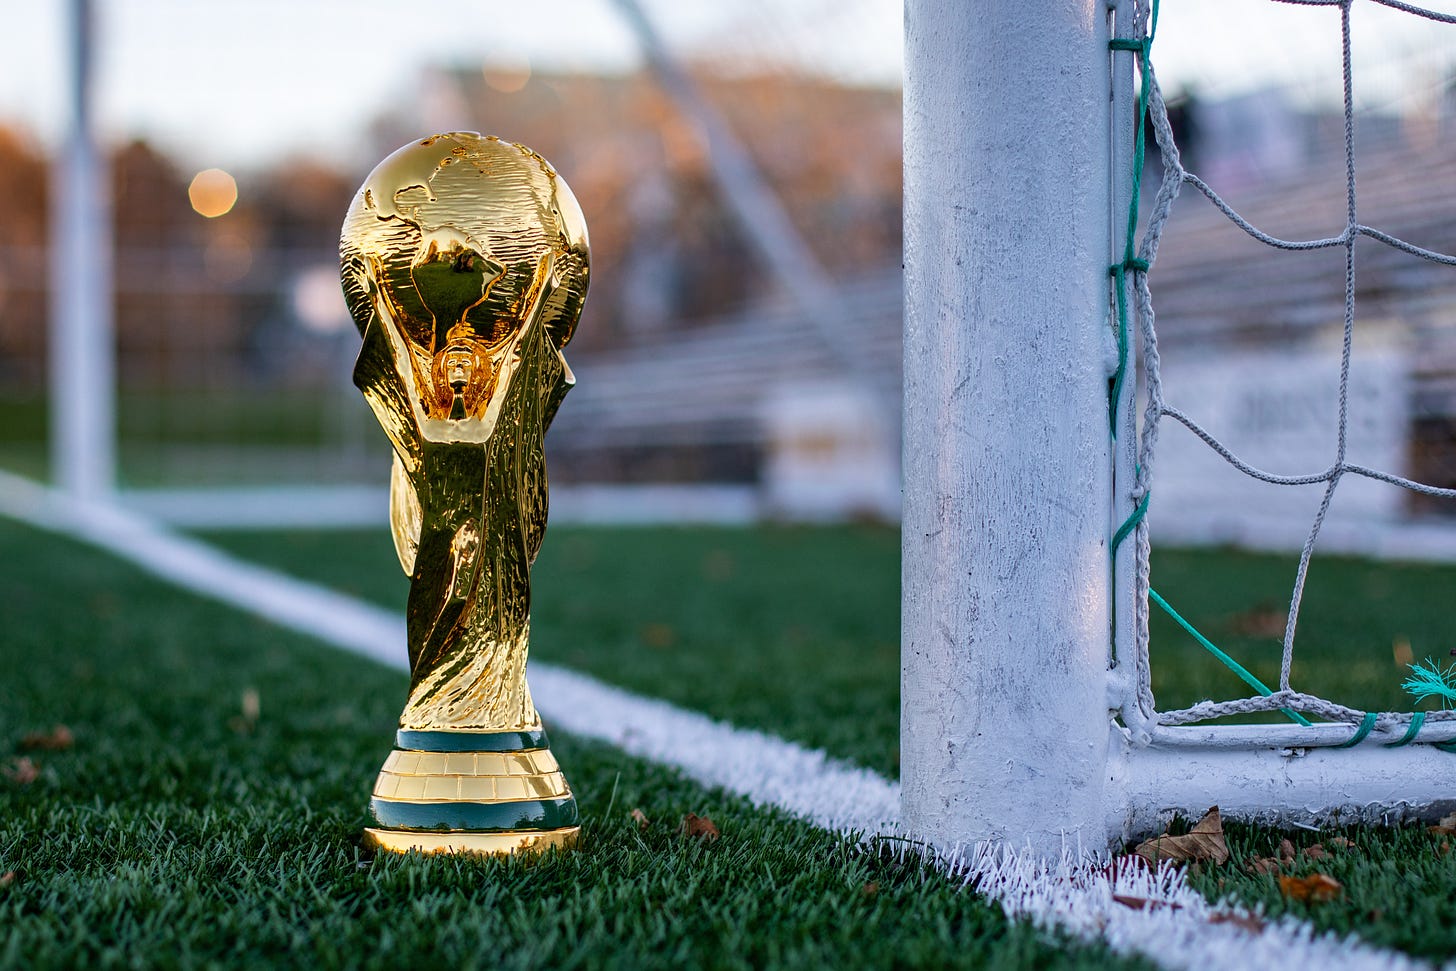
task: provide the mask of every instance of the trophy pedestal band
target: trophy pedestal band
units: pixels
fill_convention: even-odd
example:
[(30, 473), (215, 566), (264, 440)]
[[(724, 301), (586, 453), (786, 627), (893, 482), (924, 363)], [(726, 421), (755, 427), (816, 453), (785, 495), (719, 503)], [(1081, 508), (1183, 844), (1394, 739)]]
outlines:
[(549, 749), (544, 731), (507, 732), (399, 731), (396, 749), (389, 755), (376, 781), (370, 809), (379, 827), (366, 830), (365, 843), (372, 848), (397, 852), (466, 852), (496, 854), (531, 852), (574, 845), (579, 832), (579, 815), (574, 797)]
[(364, 845), (370, 849), (397, 853), (418, 852), (427, 854), (444, 853), (471, 853), (487, 855), (501, 855), (542, 852), (551, 848), (569, 849), (576, 846), (580, 830), (579, 826), (547, 831), (486, 833), (474, 832), (427, 832), (385, 829), (369, 827), (364, 830)]

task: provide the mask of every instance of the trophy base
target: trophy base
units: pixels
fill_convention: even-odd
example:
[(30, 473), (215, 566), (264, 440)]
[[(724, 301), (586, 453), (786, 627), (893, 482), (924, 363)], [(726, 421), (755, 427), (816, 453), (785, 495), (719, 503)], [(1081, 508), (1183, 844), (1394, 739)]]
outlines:
[(554, 847), (564, 849), (575, 846), (580, 832), (577, 804), (549, 748), (545, 733), (539, 729), (501, 732), (399, 730), (397, 740), (376, 781), (370, 809), (378, 826), (364, 830), (366, 847), (391, 852), (504, 854), (537, 853)]
[(441, 833), (383, 829), (370, 827), (364, 830), (364, 845), (371, 850), (399, 853), (504, 855), (540, 853), (552, 848), (571, 849), (577, 845), (580, 826), (554, 830), (480, 833), (476, 832), (451, 832)]

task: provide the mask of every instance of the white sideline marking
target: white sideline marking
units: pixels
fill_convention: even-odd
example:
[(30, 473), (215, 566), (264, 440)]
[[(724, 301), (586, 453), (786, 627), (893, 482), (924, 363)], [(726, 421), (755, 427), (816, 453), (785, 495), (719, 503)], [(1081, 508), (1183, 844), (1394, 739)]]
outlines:
[[(1405, 955), (1316, 931), (1309, 925), (1289, 918), (1269, 923), (1261, 933), (1251, 933), (1232, 923), (1209, 923), (1217, 914), (1248, 916), (1247, 908), (1211, 903), (1185, 883), (1179, 870), (1127, 868), (1109, 877), (1104, 864), (1068, 853), (1059, 862), (1041, 862), (1006, 848), (980, 845), (965, 853), (942, 858), (948, 870), (997, 902), (1008, 916), (1106, 943), (1119, 953), (1138, 953), (1176, 970), (1325, 967), (1403, 971), (1430, 967)], [(565, 669), (533, 662), (530, 676), (554, 727), (616, 745), (626, 753), (678, 768), (695, 781), (736, 793), (758, 806), (775, 807), (829, 829), (853, 835), (898, 835), (899, 786), (866, 770), (768, 734), (737, 728), (659, 700), (644, 698)], [(398, 614), (234, 558), (202, 542), (175, 534), (115, 508), (75, 502), (30, 481), (0, 471), (0, 513), (99, 546), (175, 584), (398, 669), (406, 668), (404, 623)], [(1134, 909), (1114, 901), (1115, 894), (1155, 901), (1151, 909)]]

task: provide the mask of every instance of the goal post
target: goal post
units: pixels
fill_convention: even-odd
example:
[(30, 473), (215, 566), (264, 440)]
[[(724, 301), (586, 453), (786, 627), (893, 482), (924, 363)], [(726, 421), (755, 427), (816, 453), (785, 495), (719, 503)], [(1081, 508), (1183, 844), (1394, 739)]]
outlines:
[(910, 0), (905, 9), (904, 247), (905, 260), (901, 763), (903, 821), (908, 835), (946, 850), (988, 838), (1054, 855), (1068, 842), (1099, 850), (1106, 844), (1104, 802), (1109, 736), (1108, 664), (1112, 574), (1109, 553), (1112, 457), (1108, 426), (1110, 210), (1110, 97), (1107, 10), (1083, 0), (990, 0), (972, 5)]
[[(1456, 493), (1346, 459), (1347, 389), (1355, 314), (1356, 241), (1365, 238), (1434, 264), (1456, 267), (1456, 254), (1433, 251), (1357, 221), (1349, 0), (1315, 1), (1342, 22), (1348, 220), (1341, 233), (1311, 240), (1283, 240), (1249, 223), (1181, 161), (1149, 64), (1155, 3), (991, 0), (963, 9), (909, 0), (905, 26), (905, 357), (901, 775), (905, 834), (947, 853), (987, 840), (1052, 857), (1068, 850), (1099, 853), (1217, 804), (1227, 816), (1270, 823), (1395, 822), (1456, 810), (1456, 711), (1363, 711), (1295, 689), (1289, 678), (1303, 580), (1331, 496), (1345, 475), (1449, 499)], [(1276, 250), (1344, 249), (1346, 258), (1338, 446), (1323, 469), (1265, 471), (1249, 465), (1185, 414), (1164, 403), (1149, 275), (1163, 228), (1180, 189), (1199, 192), (1242, 231)], [(1149, 585), (1147, 519), (1159, 421), (1180, 421), (1240, 473), (1275, 486), (1320, 484), (1325, 496), (1301, 555), (1277, 688), (1267, 687), (1175, 614), (1189, 632), (1260, 695), (1160, 711), (1150, 689), (1148, 603), (1174, 611)], [(1143, 117), (1156, 130), (1165, 172), (1137, 238)], [(1288, 711), (1295, 724), (1217, 725), (1222, 717)], [(1456, 17), (1390, 0), (1372, 1), (1455, 26)]]
[(116, 477), (115, 406), (115, 344), (112, 303), (112, 252), (105, 156), (97, 142), (94, 121), (94, 69), (95, 13), (92, 0), (70, 0), (65, 6), (68, 79), (66, 127), (49, 184), (51, 211), (49, 393), (52, 480), (74, 499), (103, 502), (111, 497)]

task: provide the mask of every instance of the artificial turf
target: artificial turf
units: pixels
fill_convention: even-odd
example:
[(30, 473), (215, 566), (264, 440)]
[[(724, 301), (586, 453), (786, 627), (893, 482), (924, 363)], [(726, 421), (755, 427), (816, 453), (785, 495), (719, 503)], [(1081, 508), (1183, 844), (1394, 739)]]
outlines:
[[(820, 966), (1123, 969), (1146, 965), (1004, 920), (998, 909), (922, 862), (815, 828), (605, 747), (555, 732), (552, 744), (582, 804), (584, 848), (531, 861), (371, 856), (359, 843), (371, 781), (390, 744), (405, 685), (402, 675), (164, 585), (95, 550), (0, 520), (0, 582), (5, 612), (0, 657), (0, 744), (7, 776), (0, 778), (0, 966), (9, 968), (254, 967), (727, 968)], [(713, 844), (680, 834), (679, 821), (688, 812), (712, 817), (722, 834)], [(25, 736), (66, 725), (75, 742), (59, 750), (25, 750)], [(23, 782), (22, 757), (35, 768), (35, 778)]]
[[(820, 747), (892, 777), (898, 774), (899, 542), (896, 530), (865, 525), (850, 528), (552, 528), (533, 572), (532, 656), (582, 670), (625, 687)], [(1400, 688), (1407, 657), (1447, 660), (1454, 641), (1442, 612), (1430, 609), (1456, 588), (1456, 568), (1321, 557), (1311, 570), (1299, 627), (1293, 685), (1356, 707), (1405, 711), (1411, 700)], [(1167, 550), (1154, 553), (1153, 585), (1211, 639), (1272, 686), (1278, 682), (1283, 610), (1294, 573), (1293, 558), (1226, 551)], [(408, 590), (386, 531), (217, 533), (206, 538), (243, 556), (386, 605), (400, 607)], [(1152, 663), (1157, 701), (1165, 709), (1250, 693), (1244, 684), (1155, 607), (1152, 616)]]
[[(533, 653), (538, 657), (574, 667), (630, 689), (814, 745), (893, 777), (898, 774), (898, 535), (890, 529), (861, 526), (836, 528), (694, 529), (551, 529), (533, 575)], [(1316, 834), (1230, 825), (1233, 864), (1200, 868), (1192, 881), (1206, 893), (1309, 919), (1315, 926), (1431, 957), (1456, 956), (1456, 855), (1441, 851), (1444, 837), (1419, 827), (1396, 830), (1342, 830)], [(1430, 607), (1456, 586), (1456, 568), (1320, 557), (1311, 572), (1296, 655), (1295, 684), (1353, 704), (1405, 709), (1399, 644), (1408, 643), (1416, 658), (1447, 653), (1443, 615)], [(1279, 642), (1273, 615), (1294, 574), (1291, 558), (1222, 551), (1156, 552), (1153, 584), (1210, 637), (1269, 682), (1277, 681)], [(217, 534), (208, 537), (239, 554), (394, 607), (402, 604), (406, 586), (385, 531)], [(1163, 708), (1242, 693), (1244, 687), (1162, 614), (1153, 614), (1154, 687)], [(1276, 855), (1281, 838), (1306, 847), (1338, 834), (1356, 845), (1316, 861), (1301, 857), (1276, 873), (1249, 872), (1250, 860)], [(1283, 897), (1276, 878), (1324, 871), (1344, 884), (1337, 900), (1307, 904)]]

